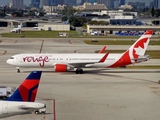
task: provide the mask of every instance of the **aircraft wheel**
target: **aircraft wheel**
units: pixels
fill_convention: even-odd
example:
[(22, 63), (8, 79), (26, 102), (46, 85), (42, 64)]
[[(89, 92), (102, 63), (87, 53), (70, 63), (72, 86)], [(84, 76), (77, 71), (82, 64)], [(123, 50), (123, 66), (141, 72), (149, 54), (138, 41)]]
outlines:
[(17, 73), (20, 73), (20, 69), (17, 69)]
[(45, 112), (40, 113), (43, 114), (45, 114)]
[(38, 114), (37, 110), (36, 112), (35, 110), (35, 114)]
[(82, 69), (79, 71), (81, 75), (82, 73), (83, 75), (83, 69)]
[(77, 74), (79, 74), (79, 70), (77, 68), (76, 73)]
[(83, 74), (83, 69), (79, 68), (76, 69), (76, 74)]

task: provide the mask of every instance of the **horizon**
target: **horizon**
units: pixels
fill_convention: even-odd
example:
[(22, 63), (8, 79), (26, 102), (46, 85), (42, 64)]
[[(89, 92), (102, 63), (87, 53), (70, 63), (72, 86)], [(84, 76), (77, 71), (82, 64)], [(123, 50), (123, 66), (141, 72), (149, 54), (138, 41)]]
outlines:
[[(148, 6), (151, 1), (154, 1), (152, 0), (140, 0), (142, 1), (134, 0), (126, 0), (126, 3), (131, 2), (145, 2), (147, 6)], [(7, 0), (3, 1), (5, 0), (0, 0), (0, 4), (3, 5), (8, 5), (6, 4), (11, 3), (11, 0)], [(31, 0), (23, 0), (25, 5), (29, 5), (31, 2)]]

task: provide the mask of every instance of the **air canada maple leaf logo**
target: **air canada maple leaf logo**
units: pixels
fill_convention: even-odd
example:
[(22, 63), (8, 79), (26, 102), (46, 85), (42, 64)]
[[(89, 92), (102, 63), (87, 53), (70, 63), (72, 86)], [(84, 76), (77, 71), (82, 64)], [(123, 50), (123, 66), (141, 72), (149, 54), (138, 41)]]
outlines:
[(135, 45), (133, 49), (133, 54), (134, 58), (138, 58), (139, 55), (141, 55), (141, 53), (144, 53), (146, 49), (148, 42), (147, 44), (148, 38), (142, 38), (142, 39), (138, 41)]

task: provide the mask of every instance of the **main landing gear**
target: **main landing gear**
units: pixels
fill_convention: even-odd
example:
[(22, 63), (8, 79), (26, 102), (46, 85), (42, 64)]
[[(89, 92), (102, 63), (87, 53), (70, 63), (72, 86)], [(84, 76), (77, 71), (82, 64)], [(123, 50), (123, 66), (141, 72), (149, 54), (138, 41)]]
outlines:
[(81, 68), (77, 68), (76, 70), (76, 74), (83, 74), (83, 69)]
[(20, 71), (19, 67), (16, 67), (17, 71), (17, 73), (20, 73)]

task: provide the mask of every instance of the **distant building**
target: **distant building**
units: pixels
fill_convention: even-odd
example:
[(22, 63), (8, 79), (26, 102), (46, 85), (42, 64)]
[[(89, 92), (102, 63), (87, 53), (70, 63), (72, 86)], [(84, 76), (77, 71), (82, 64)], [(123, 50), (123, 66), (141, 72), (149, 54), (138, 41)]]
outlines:
[(78, 0), (65, 0), (63, 1), (65, 5), (70, 6), (76, 5), (77, 1)]
[(125, 4), (126, 5), (122, 5), (118, 8), (121, 9), (125, 9), (123, 10), (127, 9), (131, 10), (133, 7), (131, 5)]
[(49, 5), (49, 1), (47, 0), (40, 0), (40, 8), (43, 8), (43, 6), (48, 6)]
[(64, 0), (57, 0), (57, 4), (63, 5), (64, 4)]
[(150, 8), (154, 7), (154, 1), (151, 1), (149, 5)]
[(109, 0), (109, 4), (108, 7), (109, 9), (113, 9), (114, 7), (114, 0)]
[(81, 0), (81, 5), (83, 5), (86, 1), (87, 0)]
[(119, 19), (123, 19), (122, 18), (127, 19), (129, 19), (127, 18), (132, 19), (137, 17), (137, 12), (128, 12), (130, 11), (126, 12), (128, 11), (118, 10), (103, 10), (100, 12), (93, 12), (93, 13), (98, 15), (101, 16), (105, 16), (105, 15), (109, 16), (110, 19), (118, 19), (119, 16)]
[(31, 6), (34, 7), (38, 8), (40, 4), (40, 0), (31, 0)]
[(156, 8), (160, 8), (160, 1), (158, 0), (154, 0), (154, 7)]
[(23, 8), (24, 7), (23, 0), (12, 0), (11, 3), (11, 7), (14, 8)]
[(56, 23), (39, 23), (38, 26), (38, 30), (52, 31), (70, 31), (70, 24)]
[(107, 9), (105, 5), (104, 4), (100, 4), (96, 3), (93, 4), (86, 2), (82, 5), (78, 6), (73, 6), (73, 8), (74, 8), (78, 10), (78, 9), (81, 10), (103, 10)]
[(43, 6), (43, 10), (48, 13), (49, 13), (65, 10), (63, 9), (67, 6), (65, 5), (58, 5), (56, 6)]
[(109, 5), (109, 0), (97, 0), (97, 3), (100, 4), (105, 4), (105, 5), (108, 9)]
[(96, 0), (87, 0), (85, 1), (93, 4), (98, 1)]
[(118, 9), (119, 7), (119, 2), (120, 1), (116, 0), (114, 2), (114, 9)]
[(144, 9), (145, 7), (145, 2), (129, 2), (128, 5), (130, 5), (134, 8), (132, 9)]
[(125, 5), (125, 0), (120, 0), (120, 6), (123, 5)]
[(49, 6), (56, 5), (57, 5), (57, 0), (48, 0), (48, 4)]

